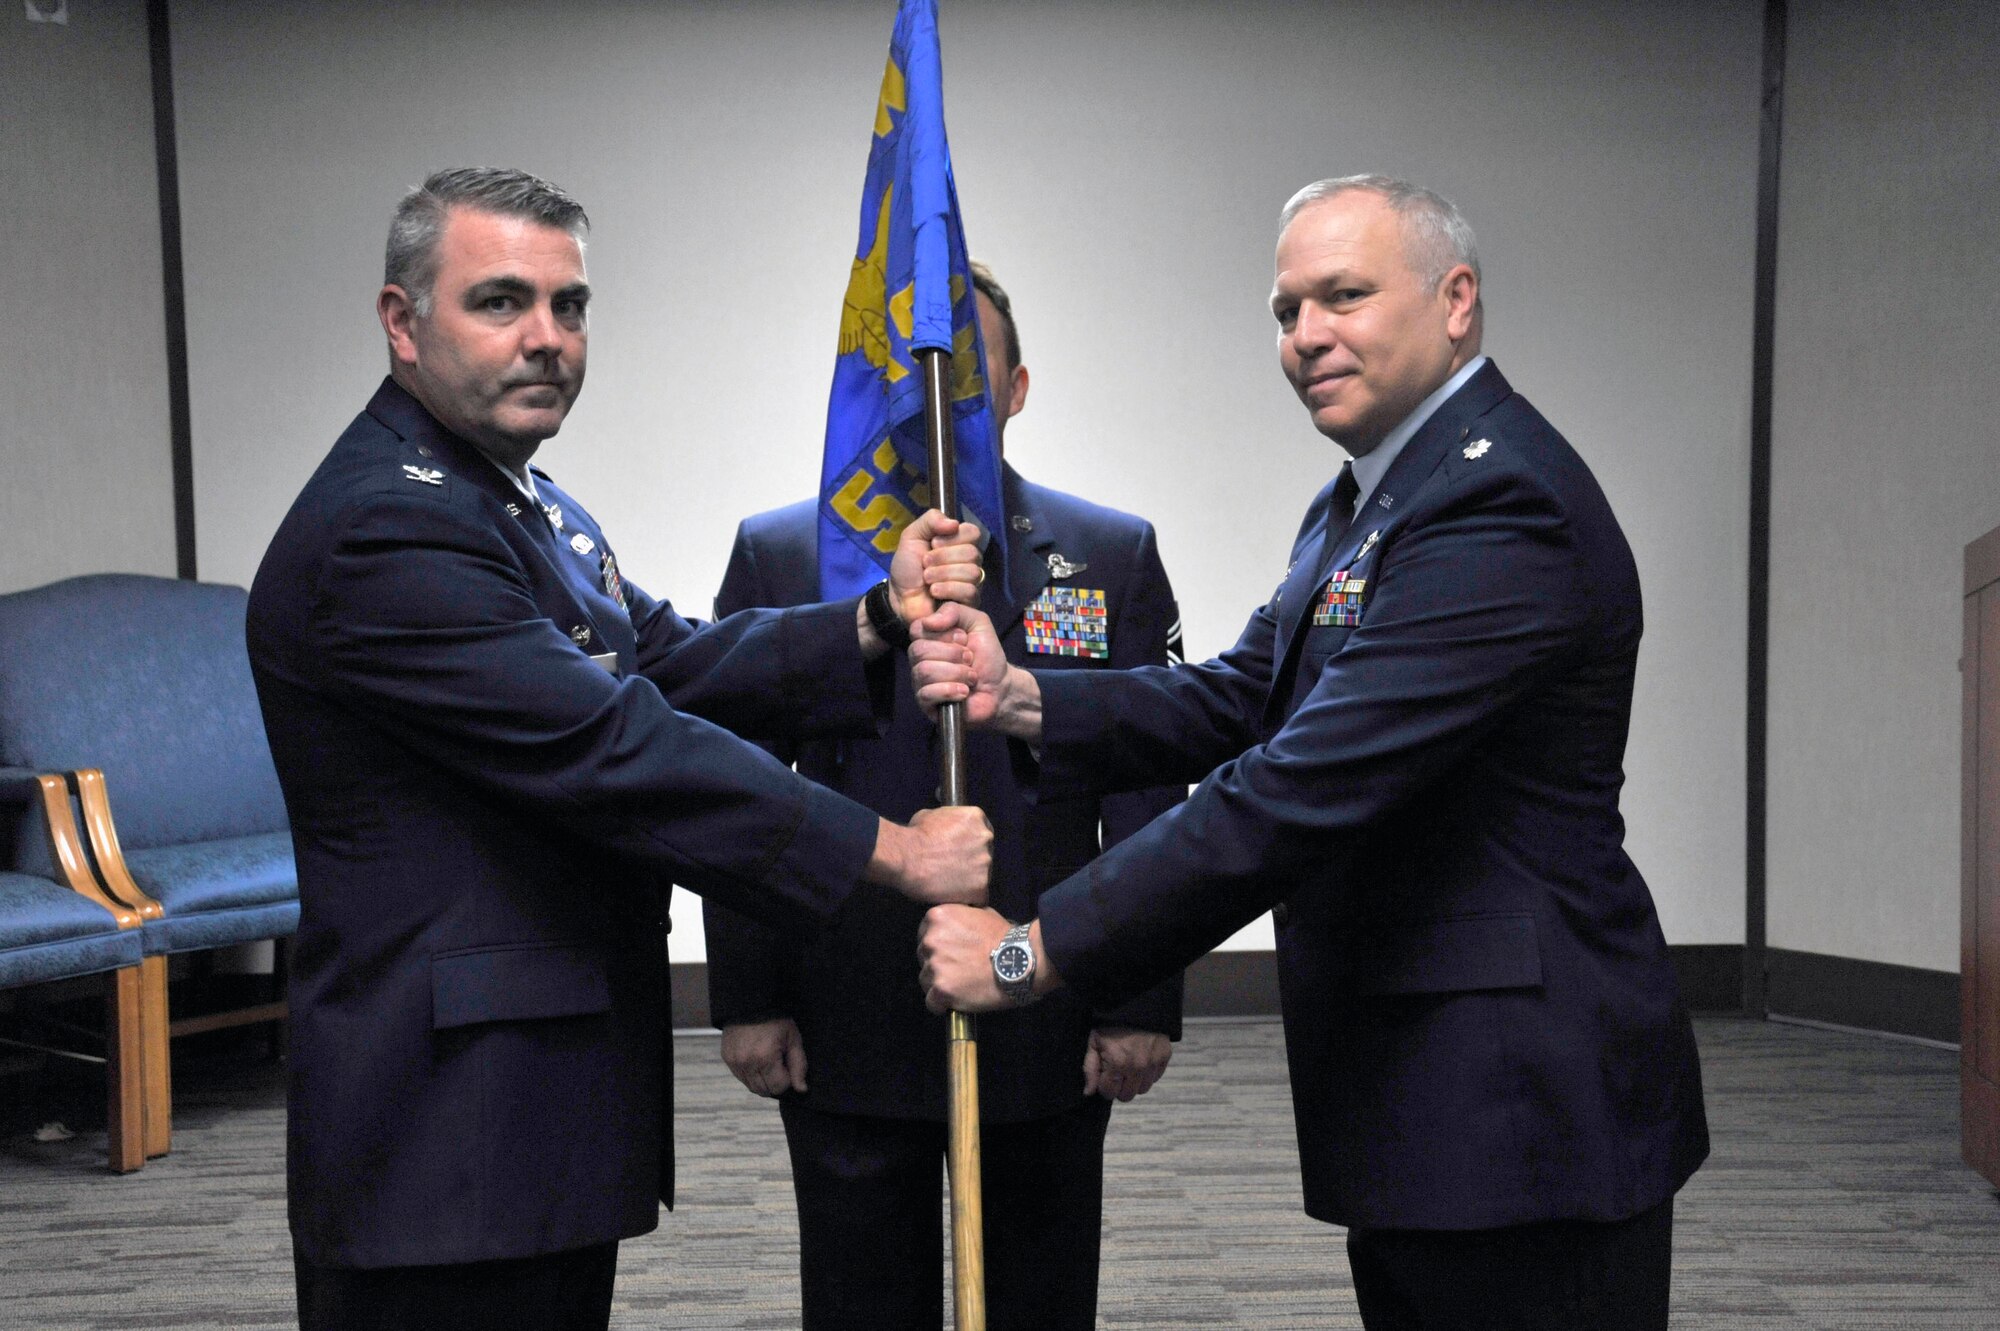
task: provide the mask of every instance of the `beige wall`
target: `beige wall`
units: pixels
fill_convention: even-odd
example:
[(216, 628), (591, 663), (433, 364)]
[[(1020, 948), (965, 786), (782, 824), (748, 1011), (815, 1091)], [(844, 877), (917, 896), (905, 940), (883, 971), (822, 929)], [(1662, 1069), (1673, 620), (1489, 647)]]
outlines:
[(0, 234), (6, 237), (7, 257), (0, 265), (0, 464), (0, 593), (99, 570), (175, 573), (169, 422), (155, 160), (145, 15), (139, 0), (72, 3), (68, 25), (29, 24), (19, 3), (0, 8)]
[(2000, 7), (1905, 0), (1793, 0), (1789, 41), (1774, 385), (1769, 940), (1775, 946), (1952, 971), (1958, 969), (1960, 650), (1963, 545), (2000, 523), (2000, 441), (1990, 416), (1984, 331), (2000, 196), (2000, 102), (1990, 63), (2000, 44)]

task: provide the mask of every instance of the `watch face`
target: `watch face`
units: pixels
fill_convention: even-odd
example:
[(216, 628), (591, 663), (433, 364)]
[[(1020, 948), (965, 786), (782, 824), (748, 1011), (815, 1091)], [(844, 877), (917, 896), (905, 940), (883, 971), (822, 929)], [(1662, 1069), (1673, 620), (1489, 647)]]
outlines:
[(994, 970), (1001, 980), (1011, 982), (1021, 980), (1029, 974), (1031, 963), (1031, 954), (1028, 948), (1018, 943), (1009, 943), (1001, 947), (994, 955)]

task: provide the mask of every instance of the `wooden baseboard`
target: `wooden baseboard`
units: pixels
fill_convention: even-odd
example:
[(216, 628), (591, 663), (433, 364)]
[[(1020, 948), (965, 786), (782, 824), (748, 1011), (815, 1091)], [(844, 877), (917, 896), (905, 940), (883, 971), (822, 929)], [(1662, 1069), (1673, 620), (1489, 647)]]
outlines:
[(1684, 1001), (1691, 1011), (1702, 1013), (1739, 1013), (1743, 1005), (1743, 970), (1745, 962), (1745, 948), (1739, 944), (1699, 945), (1669, 946), (1669, 954)]
[(1772, 1014), (1957, 1044), (1960, 1038), (1960, 976), (1955, 973), (1772, 948), (1767, 951), (1767, 1002)]
[(1274, 951), (1212, 951), (1187, 969), (1183, 1013), (1189, 1018), (1275, 1016), (1281, 1011)]
[(675, 1029), (704, 1028), (713, 1026), (709, 1012), (707, 966), (705, 962), (671, 964), (671, 1010)]

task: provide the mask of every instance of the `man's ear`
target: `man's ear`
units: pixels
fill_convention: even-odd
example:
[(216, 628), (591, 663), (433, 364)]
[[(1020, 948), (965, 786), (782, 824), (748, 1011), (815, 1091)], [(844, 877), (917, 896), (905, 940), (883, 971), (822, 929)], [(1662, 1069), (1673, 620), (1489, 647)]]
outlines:
[(1029, 374), (1026, 365), (1017, 365), (1010, 373), (1011, 397), (1004, 411), (1000, 413), (1002, 420), (1009, 419), (1023, 410), (1027, 397), (1029, 386)]
[(1447, 319), (1447, 335), (1453, 343), (1463, 341), (1473, 328), (1478, 302), (1478, 278), (1469, 265), (1461, 264), (1447, 273), (1440, 285), (1440, 293), (1445, 302)]
[(398, 364), (415, 365), (419, 359), (413, 333), (413, 325), (417, 316), (410, 294), (401, 285), (387, 284), (378, 293), (377, 305), (378, 315), (387, 337), (392, 358)]

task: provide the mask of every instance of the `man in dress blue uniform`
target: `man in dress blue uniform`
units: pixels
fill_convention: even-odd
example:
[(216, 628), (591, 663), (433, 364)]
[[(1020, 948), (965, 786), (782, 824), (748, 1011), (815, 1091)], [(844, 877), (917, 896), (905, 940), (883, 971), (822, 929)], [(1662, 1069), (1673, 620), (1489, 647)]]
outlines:
[(924, 627), (950, 636), (912, 649), (925, 705), (968, 698), (969, 721), (1039, 747), (1041, 795), (1199, 778), (1190, 800), (1042, 897), (1039, 922), (1016, 932), (991, 912), (939, 907), (925, 922), (923, 977), (933, 1005), (979, 1010), (1068, 985), (1095, 1001), (1116, 1001), (1273, 908), (1306, 1211), (1343, 1226), (1365, 1326), (1460, 1331), (1649, 1330), (1667, 1325), (1672, 1196), (1707, 1153), (1697, 1054), (1649, 893), (1624, 851), (1618, 799), (1641, 619), (1636, 565), (1602, 492), (1578, 455), (1481, 354), (1480, 278), (1470, 228), (1433, 192), (1377, 176), (1309, 185), (1283, 211), (1272, 297), (1281, 364), (1319, 429), (1354, 457), (1309, 509), (1288, 574), (1230, 651), (1200, 666), (1077, 676), (1033, 674), (1008, 665), (977, 612), (947, 606)]
[[(296, 847), (302, 913), (291, 980), (288, 1195), (304, 1328), (604, 1328), (609, 1314), (618, 1239), (652, 1229), (672, 1187), (664, 885), (677, 880), (794, 930), (831, 918), (863, 879), (927, 900), (982, 899), (990, 835), (977, 811), (927, 810), (902, 827), (797, 776), (731, 731), (772, 737), (874, 732), (892, 684), (882, 630), (930, 608), (934, 589), (970, 595), (982, 575), (970, 529), (930, 514), (915, 523), (888, 582), (859, 600), (696, 627), (622, 577), (604, 532), (529, 459), (557, 431), (583, 380), (587, 334), (582, 208), (555, 187), (515, 170), (440, 171), (404, 200), (392, 225), (378, 313), (388, 337), (392, 373), (317, 469), (276, 533), (249, 597), (249, 651)], [(921, 553), (931, 533), (958, 543)]]
[[(811, 939), (788, 938), (711, 899), (705, 905), (712, 1018), (723, 1028), (723, 1058), (751, 1092), (777, 1097), (790, 1148), (799, 1216), (803, 1325), (806, 1331), (919, 1331), (940, 1326), (942, 1305), (940, 1193), (946, 1134), (946, 1025), (912, 984), (911, 955), (923, 907), (865, 885), (834, 927)], [(995, 1331), (1089, 1331), (1096, 1326), (1103, 1150), (1111, 1100), (1141, 1095), (1161, 1076), (1180, 1026), (1179, 974), (1122, 1003), (1098, 1008), (1071, 994), (981, 1022), (979, 1036), (987, 1325)], [(1009, 661), (1083, 673), (1179, 659), (1177, 610), (1148, 522), (1024, 481), (1005, 466), (1002, 491), (1009, 520), (1011, 603), (996, 605), (997, 570), (984, 589)], [(992, 903), (1010, 919), (1032, 918), (1036, 896), (1185, 797), (1185, 786), (1032, 802), (1000, 737), (980, 735), (967, 744), (970, 800), (990, 812), (996, 831)], [(933, 731), (903, 679), (889, 729), (879, 738), (806, 742), (773, 750), (807, 775), (894, 820), (930, 804), (939, 778)], [(816, 503), (808, 500), (743, 522), (716, 606), (718, 617), (752, 606), (789, 606), (816, 600)], [(974, 263), (973, 282), (998, 428), (1026, 405), (1029, 382), (1009, 299), (987, 268)], [(1080, 635), (1060, 630), (1081, 603), (1104, 616)]]

